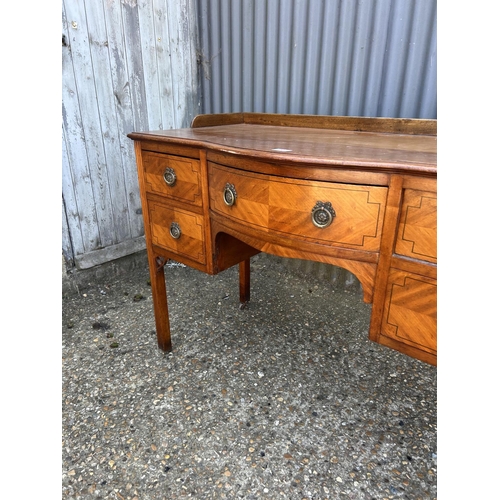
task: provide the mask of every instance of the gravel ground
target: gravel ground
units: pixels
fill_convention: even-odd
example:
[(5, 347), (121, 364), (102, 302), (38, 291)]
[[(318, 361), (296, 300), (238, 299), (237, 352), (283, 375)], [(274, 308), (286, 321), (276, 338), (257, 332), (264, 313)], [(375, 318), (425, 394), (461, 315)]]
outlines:
[(324, 280), (292, 272), (277, 261), (261, 254), (253, 258), (251, 300), (245, 309), (239, 309), (237, 268), (212, 276), (170, 262), (166, 270), (173, 346), (173, 353), (164, 354), (157, 349), (148, 269), (145, 262), (122, 274), (104, 274), (78, 286), (78, 293), (63, 294), (62, 343), (62, 498), (89, 499), (176, 499), (180, 498), (275, 499), (437, 499), (436, 368), (368, 340), (370, 307), (357, 291), (340, 290)]

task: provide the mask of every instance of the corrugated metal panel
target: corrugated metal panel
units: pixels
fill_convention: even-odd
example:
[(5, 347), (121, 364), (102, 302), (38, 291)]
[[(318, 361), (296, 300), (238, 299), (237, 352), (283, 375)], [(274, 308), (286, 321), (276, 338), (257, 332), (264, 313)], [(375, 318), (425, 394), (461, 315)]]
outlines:
[(207, 113), (249, 111), (259, 112), (421, 118), (436, 118), (437, 108), (436, 73), (436, 0), (197, 0), (199, 24), (202, 102), (202, 112)]
[(196, 53), (196, 10), (194, 0), (155, 0), (148, 2), (133, 0), (62, 0), (62, 30), (63, 36), (62, 59), (62, 86), (63, 122), (62, 131), (63, 163), (62, 180), (63, 202), (63, 253), (68, 261), (74, 261), (78, 267), (89, 267), (144, 248), (143, 225), (133, 144), (125, 135), (134, 130), (177, 128), (187, 126), (199, 111)]
[[(437, 118), (436, 28), (437, 0), (198, 0), (202, 103), (202, 113), (238, 112), (256, 112), (416, 118)], [(324, 264), (288, 259), (280, 259), (288, 268), (329, 280), (333, 286), (361, 290), (361, 285), (352, 273)]]

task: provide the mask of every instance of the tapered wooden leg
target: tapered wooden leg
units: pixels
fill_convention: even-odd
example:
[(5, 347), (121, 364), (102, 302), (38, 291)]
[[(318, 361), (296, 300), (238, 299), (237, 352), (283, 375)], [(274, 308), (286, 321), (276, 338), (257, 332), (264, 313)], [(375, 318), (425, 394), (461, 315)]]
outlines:
[(172, 350), (168, 309), (165, 281), (164, 268), (165, 260), (161, 258), (157, 258), (153, 265), (150, 264), (150, 272), (153, 302), (155, 318), (158, 347), (162, 350), (167, 352)]
[(239, 263), (239, 283), (240, 299), (240, 303), (244, 304), (250, 301), (250, 260), (249, 258)]

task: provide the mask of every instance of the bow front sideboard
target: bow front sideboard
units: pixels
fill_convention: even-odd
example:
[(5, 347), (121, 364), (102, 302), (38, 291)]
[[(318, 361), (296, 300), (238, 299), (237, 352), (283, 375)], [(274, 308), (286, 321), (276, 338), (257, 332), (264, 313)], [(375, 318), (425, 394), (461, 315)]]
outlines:
[(242, 304), (250, 300), (250, 258), (259, 252), (326, 263), (345, 268), (356, 276), (362, 285), (364, 301), (372, 304), (369, 332), (370, 339), (428, 363), (437, 364), (437, 120), (242, 113), (198, 115), (188, 129), (129, 133), (128, 137), (134, 140), (142, 205), (156, 327), (159, 348), (167, 352), (172, 349), (164, 269), (165, 262), (171, 259), (209, 274), (215, 274), (239, 264), (239, 293)]

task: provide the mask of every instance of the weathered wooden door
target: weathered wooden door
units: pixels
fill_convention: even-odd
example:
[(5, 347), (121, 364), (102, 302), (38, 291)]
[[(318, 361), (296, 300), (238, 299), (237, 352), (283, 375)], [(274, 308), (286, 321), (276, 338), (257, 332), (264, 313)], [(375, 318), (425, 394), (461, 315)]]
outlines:
[(188, 126), (199, 110), (196, 50), (195, 0), (62, 0), (62, 186), (63, 254), (68, 265), (85, 269), (144, 248), (143, 226), (133, 144), (126, 136), (130, 131), (168, 129)]

